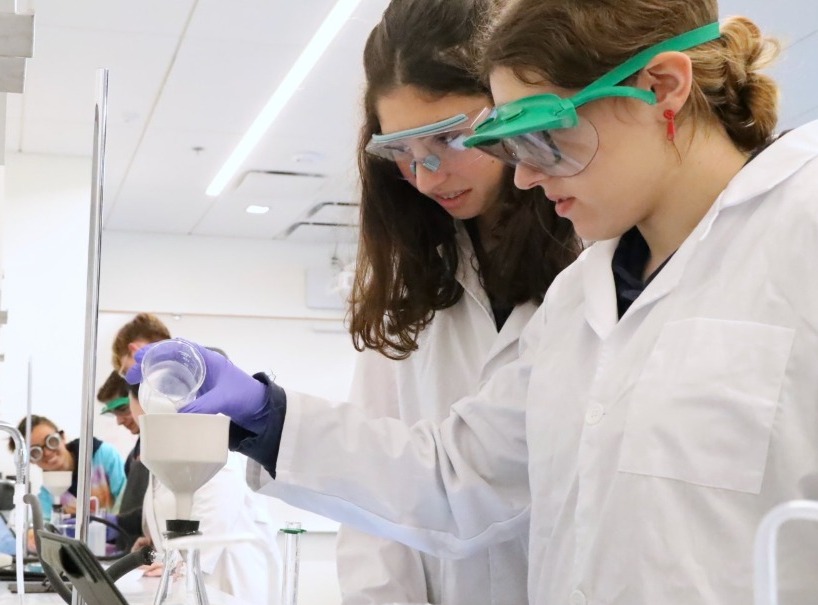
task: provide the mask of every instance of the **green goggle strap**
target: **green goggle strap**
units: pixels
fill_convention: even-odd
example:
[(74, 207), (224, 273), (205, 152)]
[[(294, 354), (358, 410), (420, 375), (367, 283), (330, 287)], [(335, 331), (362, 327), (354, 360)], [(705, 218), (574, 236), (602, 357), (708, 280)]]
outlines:
[(447, 131), (468, 121), (468, 117), (464, 114), (460, 114), (436, 123), (384, 135), (382, 134), (372, 134), (371, 141), (378, 144), (393, 142), (400, 139), (432, 135)]
[[(542, 126), (530, 131), (554, 128), (574, 128), (578, 123), (577, 107), (598, 99), (614, 97), (627, 97), (641, 100), (652, 105), (656, 103), (656, 95), (651, 91), (629, 86), (620, 86), (619, 83), (646, 67), (654, 57), (663, 52), (687, 50), (699, 45), (720, 38), (720, 25), (715, 22), (659, 43), (640, 52), (616, 68), (607, 73), (571, 97), (561, 98), (551, 94), (547, 94), (524, 98), (495, 108), (490, 116), (475, 128), (476, 136), (471, 137), (465, 142), (466, 147), (472, 147), (493, 139), (483, 134), (497, 125), (497, 121), (508, 123), (518, 118), (526, 111), (549, 111), (551, 115), (550, 119), (543, 121)], [(546, 104), (550, 106), (547, 110), (542, 106)]]
[(575, 107), (597, 99), (614, 96), (629, 97), (640, 99), (650, 104), (656, 104), (656, 98), (653, 92), (631, 87), (617, 85), (624, 80), (643, 69), (658, 55), (664, 52), (680, 52), (720, 38), (720, 27), (718, 21), (690, 31), (657, 44), (642, 51), (589, 85), (572, 98)]
[(121, 397), (112, 400), (106, 405), (106, 409), (111, 410), (118, 409), (116, 408), (122, 407), (130, 403), (129, 397)]
[(598, 99), (614, 97), (631, 97), (652, 105), (657, 102), (655, 94), (651, 91), (629, 86), (619, 86), (621, 82), (643, 69), (660, 53), (685, 50), (720, 38), (720, 25), (715, 22), (661, 42), (642, 51), (582, 89), (572, 97), (562, 98), (553, 94), (534, 95), (496, 107), (488, 118), (475, 127), (475, 133), (465, 141), (464, 146), (469, 148), (496, 144), (499, 140), (543, 130), (572, 128), (578, 126), (579, 118), (576, 110), (579, 106)]

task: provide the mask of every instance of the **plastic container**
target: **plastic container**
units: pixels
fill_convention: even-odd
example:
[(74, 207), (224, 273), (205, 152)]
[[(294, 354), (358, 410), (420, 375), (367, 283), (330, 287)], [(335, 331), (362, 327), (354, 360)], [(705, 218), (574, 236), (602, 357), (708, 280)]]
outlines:
[(146, 413), (174, 413), (195, 399), (204, 380), (206, 371), (205, 362), (196, 348), (189, 342), (179, 339), (160, 341), (153, 345), (143, 357), (141, 364), (143, 378), (139, 391), (139, 402)]
[(87, 543), (89, 548), (96, 557), (104, 557), (106, 554), (106, 526), (103, 524), (96, 521), (90, 521), (88, 528)]

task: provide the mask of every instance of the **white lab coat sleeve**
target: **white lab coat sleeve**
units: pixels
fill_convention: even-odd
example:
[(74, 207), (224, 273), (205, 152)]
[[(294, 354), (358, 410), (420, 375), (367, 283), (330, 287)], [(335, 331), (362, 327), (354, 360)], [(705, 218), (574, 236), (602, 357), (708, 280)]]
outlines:
[(353, 378), (350, 390), (349, 401), (362, 407), (365, 412), (373, 418), (388, 417), (398, 418), (400, 416), (397, 374), (397, 362), (388, 358), (376, 351), (370, 349), (366, 349), (357, 355)]
[[(388, 602), (425, 602), (428, 598), (427, 583), (422, 561), (418, 551), (393, 541), (356, 530), (345, 525), (338, 532), (336, 556), (339, 583), (343, 605), (375, 605)], [(376, 351), (367, 349), (358, 355), (350, 395), (350, 401), (358, 404), (373, 417), (400, 417), (397, 377), (397, 363)]]
[(275, 481), (258, 464), (248, 464), (248, 480), (255, 489), (298, 506), (377, 535), (386, 536), (436, 556), (465, 557), (494, 542), (512, 538), (525, 528), (530, 513), (530, 495), (528, 490), (525, 403), (531, 365), (545, 321), (544, 305), (540, 308), (524, 330), (520, 340), (520, 358), (497, 370), (476, 396), (464, 398), (453, 405), (450, 416), (439, 425), (424, 420), (410, 427), (393, 418), (371, 419), (357, 405), (332, 403), (316, 397), (287, 391), (287, 415), (277, 461)]

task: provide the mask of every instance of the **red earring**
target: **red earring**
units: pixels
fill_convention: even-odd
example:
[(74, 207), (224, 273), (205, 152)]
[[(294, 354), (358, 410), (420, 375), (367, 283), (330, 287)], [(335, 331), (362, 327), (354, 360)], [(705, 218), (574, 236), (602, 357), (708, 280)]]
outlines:
[(675, 139), (676, 132), (675, 117), (675, 111), (668, 109), (663, 114), (664, 118), (668, 121), (667, 128), (667, 137), (668, 141), (673, 142)]

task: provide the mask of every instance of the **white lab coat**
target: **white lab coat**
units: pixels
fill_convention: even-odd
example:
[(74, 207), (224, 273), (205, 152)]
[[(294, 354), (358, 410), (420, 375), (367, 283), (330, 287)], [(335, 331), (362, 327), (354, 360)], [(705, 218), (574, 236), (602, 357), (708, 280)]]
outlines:
[[(436, 313), (433, 320), (420, 335), (417, 350), (404, 360), (395, 361), (369, 349), (359, 355), (349, 401), (361, 405), (373, 417), (393, 416), (411, 425), (424, 418), (438, 423), (447, 417), (452, 403), (464, 396), (478, 391), (480, 385), (498, 368), (517, 357), (519, 333), (537, 308), (531, 302), (516, 307), (498, 334), (490, 302), (480, 282), (472, 245), (464, 226), (457, 221), (457, 240), (461, 257), (456, 278), (464, 288), (464, 295), (456, 305)], [(510, 540), (483, 549), (464, 559), (440, 559), (387, 539), (377, 537), (343, 526), (338, 537), (337, 564), (344, 605), (374, 605), (399, 602), (444, 603), (448, 605), (509, 605), (527, 603), (526, 588), (528, 560), (526, 527)]]
[[(746, 605), (752, 602), (752, 542), (759, 520), (776, 504), (793, 499), (818, 498), (818, 121), (782, 136), (735, 177), (688, 238), (619, 322), (610, 262), (617, 242), (596, 243), (559, 277), (521, 337), (521, 359), (497, 371), (478, 396), (459, 401), (443, 424), (419, 423), (410, 429), (386, 420), (367, 420), (349, 404), (329, 413), (326, 402), (290, 393), (275, 482), (254, 464), (247, 476), (257, 487), (371, 529), (391, 533), (419, 547), (465, 549), (502, 534), (528, 506), (516, 488), (525, 481), (519, 470), (527, 467), (531, 484), (530, 602), (537, 605)], [(815, 526), (807, 524), (785, 527), (780, 551), (782, 604), (803, 605), (818, 603)]]
[[(279, 586), (280, 568), (271, 569), (265, 553), (270, 554), (275, 561), (280, 562), (276, 544), (278, 526), (273, 523), (265, 503), (247, 487), (244, 478), (246, 471), (244, 456), (231, 453), (225, 466), (209, 481), (194, 493), (191, 518), (200, 521), (200, 531), (205, 536), (219, 536), (251, 533), (269, 545), (266, 549), (251, 543), (231, 543), (201, 549), (201, 568), (205, 575), (205, 583), (234, 596), (249, 604), (265, 605), (275, 602), (279, 592), (269, 596), (270, 578), (274, 577), (274, 585)], [(161, 550), (162, 534), (166, 529), (165, 520), (176, 518), (176, 502), (172, 492), (151, 475), (143, 506), (143, 515), (154, 545)]]

